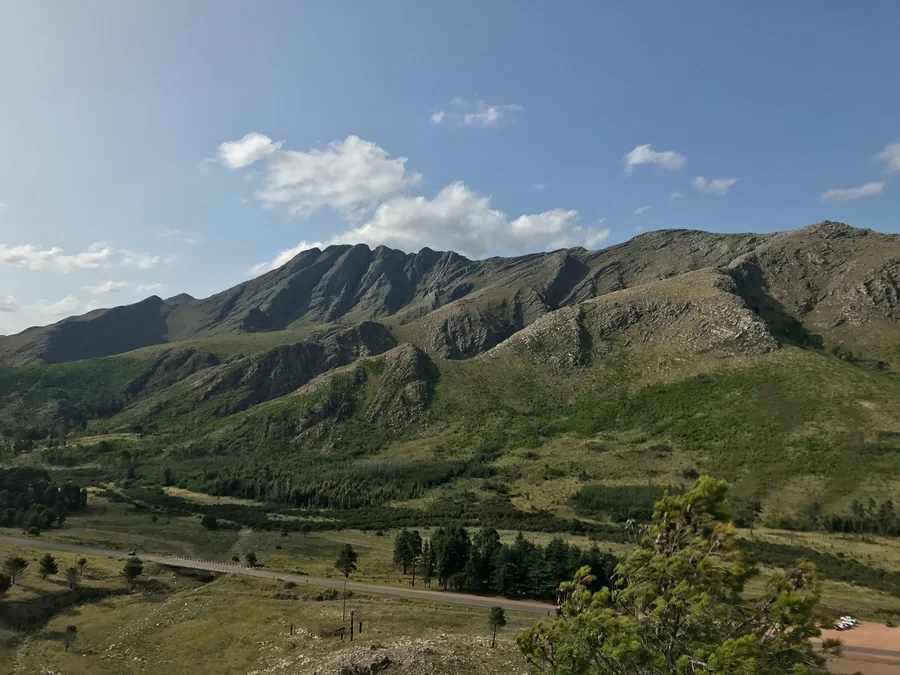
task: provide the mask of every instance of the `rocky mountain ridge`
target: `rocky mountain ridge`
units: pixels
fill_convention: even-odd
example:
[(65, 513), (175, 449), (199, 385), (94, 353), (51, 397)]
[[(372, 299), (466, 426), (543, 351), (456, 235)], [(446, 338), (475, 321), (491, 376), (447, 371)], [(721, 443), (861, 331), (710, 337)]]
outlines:
[(737, 293), (780, 334), (795, 333), (814, 340), (821, 330), (835, 332), (843, 339), (867, 342), (868, 320), (893, 322), (900, 313), (900, 236), (853, 228), (840, 223), (826, 222), (777, 234), (718, 234), (687, 230), (662, 230), (644, 234), (597, 252), (578, 248), (507, 258), (472, 261), (452, 252), (436, 252), (426, 248), (413, 255), (382, 247), (344, 245), (304, 251), (280, 268), (200, 301), (184, 294), (165, 300), (154, 296), (133, 305), (98, 311), (0, 339), (1, 364), (57, 363), (121, 353), (138, 348), (221, 335), (257, 334), (374, 320), (396, 327), (396, 333), (440, 358), (463, 359), (483, 353), (550, 312), (622, 290), (706, 268), (723, 269), (737, 281)]

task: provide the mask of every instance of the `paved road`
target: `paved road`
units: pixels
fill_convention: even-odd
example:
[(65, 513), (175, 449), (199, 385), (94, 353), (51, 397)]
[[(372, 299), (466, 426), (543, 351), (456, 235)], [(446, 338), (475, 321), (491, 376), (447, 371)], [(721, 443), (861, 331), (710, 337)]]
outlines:
[[(531, 601), (520, 601), (445, 592), (382, 586), (348, 582), (347, 589), (359, 592), (379, 594), (413, 599), (433, 601), (477, 607), (499, 606), (512, 611), (521, 611), (545, 615), (555, 609), (552, 605)], [(164, 565), (228, 574), (238, 574), (260, 578), (286, 580), (300, 584), (343, 589), (343, 580), (327, 579), (249, 568), (238, 565), (217, 562), (139, 553), (141, 559)], [(97, 555), (124, 559), (130, 557), (127, 552), (94, 548), (36, 539), (28, 539), (0, 536), (0, 542), (19, 546), (87, 555)], [(845, 654), (854, 653), (893, 658), (900, 658), (900, 651), (871, 648), (844, 644), (843, 650)], [(847, 632), (839, 635), (844, 640), (853, 633)], [(859, 631), (865, 630), (865, 624), (861, 624)], [(896, 628), (899, 637), (900, 628)]]
[[(380, 586), (351, 582), (347, 582), (347, 589), (352, 591), (480, 607), (500, 606), (507, 610), (546, 614), (553, 611), (554, 606), (534, 601), (520, 601), (420, 589)], [(246, 575), (261, 578), (283, 580), (303, 584), (341, 589), (345, 586), (343, 580), (318, 578), (222, 563), (210, 561), (156, 555), (138, 552), (141, 559), (164, 565), (221, 573)], [(0, 543), (63, 552), (104, 556), (123, 559), (130, 557), (127, 552), (94, 548), (37, 539), (28, 539), (0, 536)]]

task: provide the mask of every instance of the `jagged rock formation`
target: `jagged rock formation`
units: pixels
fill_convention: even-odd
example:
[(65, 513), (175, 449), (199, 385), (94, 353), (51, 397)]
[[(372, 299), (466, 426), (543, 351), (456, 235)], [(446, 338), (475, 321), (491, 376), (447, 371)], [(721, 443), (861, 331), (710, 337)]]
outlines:
[(579, 248), (517, 257), (473, 261), (451, 252), (442, 253), (426, 249), (412, 255), (383, 247), (339, 246), (304, 251), (281, 268), (201, 301), (182, 294), (164, 301), (154, 297), (134, 305), (96, 312), (0, 339), (0, 362), (12, 365), (61, 362), (124, 352), (139, 347), (213, 335), (251, 333), (377, 320), (397, 326), (432, 355), (451, 359), (469, 358), (494, 347), (547, 313), (607, 294), (705, 268), (729, 269), (748, 305), (768, 321), (774, 333), (803, 341), (844, 326), (834, 334), (841, 340), (873, 342), (864, 329), (870, 322), (895, 321), (900, 311), (900, 237), (827, 222), (797, 230), (763, 235), (729, 235), (683, 230), (655, 231), (597, 252)]
[(754, 235), (726, 235), (678, 230), (648, 233), (623, 244), (599, 251), (574, 249), (515, 257), (472, 261), (452, 252), (439, 253), (426, 248), (413, 255), (379, 246), (373, 250), (364, 245), (330, 247), (305, 251), (280, 268), (201, 301), (182, 294), (164, 301), (155, 296), (135, 305), (98, 311), (0, 340), (0, 362), (8, 364), (54, 363), (120, 353), (144, 346), (219, 334), (270, 331), (340, 322), (347, 323), (391, 317), (396, 323), (407, 324), (443, 308), (451, 308), (446, 314), (428, 321), (424, 328), (436, 355), (465, 358), (492, 346), (547, 312), (612, 291), (705, 267), (724, 265), (754, 247), (761, 238)]

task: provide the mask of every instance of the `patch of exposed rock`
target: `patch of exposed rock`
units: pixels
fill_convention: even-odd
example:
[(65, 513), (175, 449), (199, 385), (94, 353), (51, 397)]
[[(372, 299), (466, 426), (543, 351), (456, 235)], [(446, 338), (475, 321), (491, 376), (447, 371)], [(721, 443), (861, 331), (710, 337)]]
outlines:
[(777, 349), (778, 343), (763, 320), (748, 308), (741, 298), (735, 294), (736, 284), (730, 277), (712, 270), (705, 270), (676, 279), (666, 280), (619, 292), (550, 313), (488, 354), (493, 357), (504, 357), (512, 353), (537, 360), (557, 370), (586, 365), (596, 360), (606, 358), (616, 350), (639, 349), (652, 358), (665, 360), (670, 358), (687, 359), (702, 354), (725, 356), (761, 354)]

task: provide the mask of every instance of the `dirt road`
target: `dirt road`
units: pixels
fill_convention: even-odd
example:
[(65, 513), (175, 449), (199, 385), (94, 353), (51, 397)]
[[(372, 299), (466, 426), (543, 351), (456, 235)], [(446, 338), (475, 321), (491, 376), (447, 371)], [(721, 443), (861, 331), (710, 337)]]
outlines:
[[(358, 592), (370, 593), (480, 607), (500, 606), (511, 611), (522, 611), (545, 615), (554, 610), (554, 606), (536, 601), (519, 601), (502, 598), (485, 597), (412, 588), (405, 588), (371, 585), (348, 581), (345, 588)], [(343, 579), (325, 579), (245, 567), (237, 564), (228, 564), (212, 561), (149, 554), (137, 551), (141, 559), (163, 565), (230, 574), (238, 574), (262, 578), (283, 580), (301, 584), (341, 589), (345, 586)], [(0, 542), (9, 544), (46, 550), (103, 556), (124, 559), (130, 557), (127, 552), (94, 548), (48, 541), (0, 536)]]

